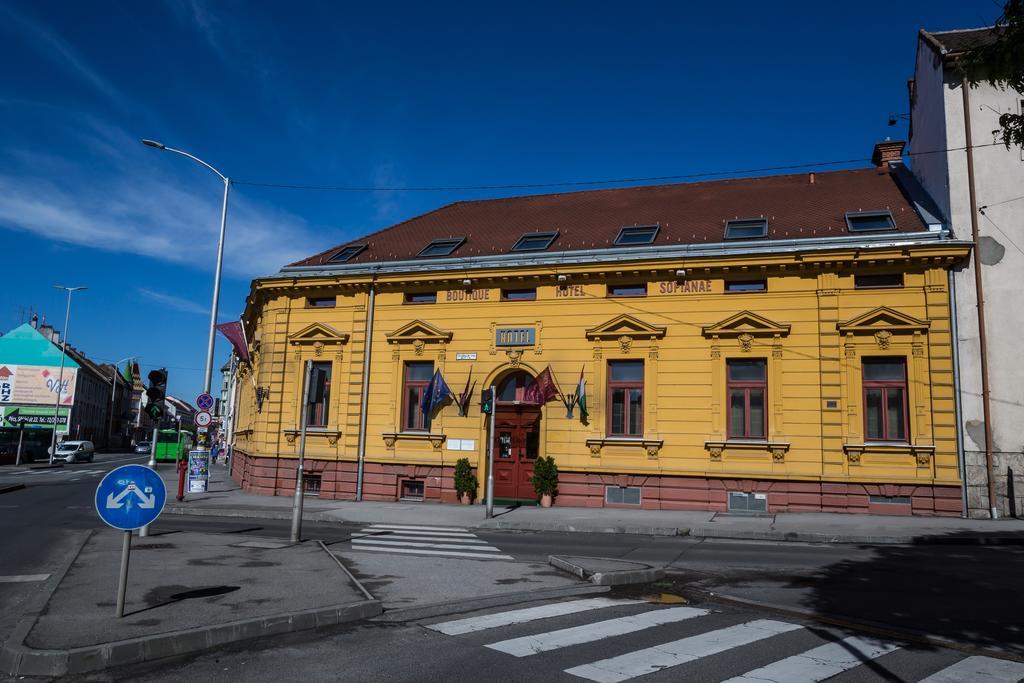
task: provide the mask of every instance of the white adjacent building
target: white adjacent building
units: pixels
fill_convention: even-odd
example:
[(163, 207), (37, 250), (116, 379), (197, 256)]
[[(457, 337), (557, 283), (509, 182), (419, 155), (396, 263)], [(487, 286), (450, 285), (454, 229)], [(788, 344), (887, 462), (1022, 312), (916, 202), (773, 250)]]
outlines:
[[(1022, 114), (1024, 94), (983, 84), (966, 88), (956, 65), (958, 57), (973, 48), (996, 40), (998, 28), (988, 28), (919, 33), (914, 78), (910, 83), (911, 123), (909, 151), (913, 173), (934, 200), (956, 238), (977, 238), (974, 257), (954, 274), (959, 375), (960, 436), (969, 515), (976, 517), (1024, 513), (1024, 365), (1020, 357), (1024, 323), (1024, 149), (1002, 145), (998, 118), (1005, 113)], [(983, 375), (983, 363), (987, 364), (987, 384)]]

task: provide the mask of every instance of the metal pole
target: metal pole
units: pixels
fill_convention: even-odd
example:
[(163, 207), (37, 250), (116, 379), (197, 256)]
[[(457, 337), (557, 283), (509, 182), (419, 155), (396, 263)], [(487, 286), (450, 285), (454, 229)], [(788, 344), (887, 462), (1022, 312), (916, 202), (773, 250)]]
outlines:
[[(60, 368), (57, 388), (54, 414), (54, 418), (49, 459), (49, 464), (53, 464), (55, 456), (57, 429), (59, 421), (59, 410), (63, 388), (63, 376), (66, 354), (66, 344), (68, 336), (71, 298), (72, 292), (77, 288), (73, 288), (60, 287), (67, 292), (66, 315), (62, 339)], [(70, 413), (68, 419), (68, 426), (70, 429)]]
[(299, 454), (297, 466), (295, 491), (293, 503), (293, 515), (291, 529), (291, 542), (296, 543), (300, 542), (304, 494), (303, 487), (303, 472), (306, 441), (308, 399), (307, 395), (312, 367), (312, 361), (307, 360), (305, 364), (302, 387), (299, 395), (302, 402), (302, 407), (300, 413), (300, 435)]
[[(149, 467), (155, 469), (156, 466), (155, 453), (157, 447), (157, 443), (159, 428), (159, 422), (156, 422), (153, 431), (151, 446), (150, 458), (148, 464)], [(139, 537), (149, 537), (148, 524), (139, 529)]]
[(124, 531), (123, 540), (123, 544), (117, 594), (116, 609), (116, 617), (123, 618), (125, 602), (131, 543), (132, 531)]
[(24, 421), (21, 421), (19, 425), (19, 437), (16, 455), (16, 466), (20, 465), (22, 449), (24, 432)]
[(114, 413), (114, 406), (116, 390), (117, 376), (118, 373), (117, 364), (114, 364), (113, 370), (110, 410), (110, 418), (108, 428), (108, 433), (107, 448), (109, 449), (111, 446), (113, 427)]
[(486, 518), (492, 518), (494, 503), (493, 497), (494, 477), (493, 473), (494, 461), (494, 427), (496, 408), (496, 390), (493, 384), (490, 388), (491, 394), (491, 411), (487, 433), (488, 437), (487, 447), (488, 459)]
[(357, 449), (357, 478), (356, 501), (362, 501), (365, 453), (367, 416), (371, 354), (375, 298), (375, 285), (371, 283), (368, 297), (366, 331), (364, 341), (364, 354), (361, 392), (359, 430)]
[(211, 311), (207, 353), (204, 380), (204, 393), (209, 393), (211, 389), (216, 333), (216, 326), (219, 302), (224, 247), (229, 193), (230, 189), (230, 178), (223, 178), (224, 188), (223, 203), (215, 272), (213, 296)]

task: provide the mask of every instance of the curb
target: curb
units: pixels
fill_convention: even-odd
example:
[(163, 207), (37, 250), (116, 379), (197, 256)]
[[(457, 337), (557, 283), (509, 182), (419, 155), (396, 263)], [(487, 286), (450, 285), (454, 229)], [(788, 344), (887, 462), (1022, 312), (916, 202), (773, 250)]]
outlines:
[(206, 650), (255, 638), (322, 628), (378, 616), (383, 610), (381, 602), (373, 598), (335, 557), (342, 570), (369, 599), (358, 602), (242, 620), (220, 624), (68, 649), (40, 650), (25, 645), (25, 641), (40, 614), (94, 532), (90, 531), (65, 563), (51, 576), (37, 601), (19, 622), (0, 653), (0, 672), (12, 676), (37, 676), (54, 677), (128, 665)]
[[(292, 520), (292, 510), (257, 510), (241, 508), (191, 508), (178, 505), (167, 504), (164, 509), (163, 513), (184, 516), (202, 516), (278, 520)], [(320, 522), (330, 522), (343, 523), (344, 521), (321, 512), (303, 513), (303, 521)]]
[(955, 650), (973, 655), (990, 656), (1024, 662), (1024, 656), (1002, 650), (975, 646), (923, 631), (911, 629), (899, 629), (886, 624), (871, 621), (846, 618), (841, 616), (820, 613), (797, 607), (792, 607), (720, 594), (708, 591), (695, 590), (709, 600), (740, 607), (770, 611), (787, 616), (802, 618), (825, 624), (863, 632), (891, 639), (923, 644)]
[(733, 540), (750, 540), (782, 542), (865, 545), (1024, 545), (1024, 532), (1018, 536), (996, 535), (961, 536), (947, 534), (959, 532), (946, 532), (939, 534), (885, 536), (844, 534), (831, 534), (815, 532), (790, 532), (751, 530), (720, 530), (701, 527), (690, 529), (689, 535), (695, 538)]
[(3, 494), (23, 489), (26, 487), (25, 484), (20, 483), (18, 484), (6, 485), (0, 486), (0, 494)]
[(686, 536), (690, 530), (684, 527), (655, 527), (612, 525), (589, 525), (583, 526), (558, 522), (530, 521), (519, 522), (508, 520), (499, 520), (485, 523), (475, 528), (484, 529), (567, 532), (574, 533), (593, 533), (626, 534), (656, 536)]
[(601, 558), (577, 556), (551, 556), (547, 559), (550, 565), (599, 586), (616, 586), (648, 583), (665, 577), (664, 569), (637, 562), (631, 562), (638, 568), (601, 572), (594, 572), (588, 569), (583, 564), (572, 560), (613, 560), (619, 562), (629, 562), (612, 558)]
[(371, 620), (377, 622), (406, 622), (490, 608), (575, 596), (608, 592), (610, 588), (606, 586), (582, 585), (563, 588), (552, 588), (486, 596), (464, 600), (435, 603), (426, 605), (385, 611), (383, 615)]

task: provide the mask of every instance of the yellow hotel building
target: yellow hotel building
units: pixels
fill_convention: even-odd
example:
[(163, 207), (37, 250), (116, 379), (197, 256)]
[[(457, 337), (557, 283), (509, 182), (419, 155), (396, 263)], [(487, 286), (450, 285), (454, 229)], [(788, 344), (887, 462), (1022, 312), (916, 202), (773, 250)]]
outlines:
[[(529, 478), (537, 456), (553, 456), (560, 471), (555, 505), (694, 510), (836, 511), (959, 516), (962, 506), (962, 466), (958, 448), (950, 289), (950, 270), (968, 256), (972, 244), (953, 238), (899, 160), (902, 143), (880, 143), (872, 167), (854, 170), (459, 202), (331, 249), (253, 282), (244, 317), (253, 362), (240, 379), (232, 475), (247, 491), (289, 496), (294, 488), (303, 400), (307, 401), (306, 484), (323, 498), (454, 501), (453, 468), (458, 458), (468, 458), (484, 488), (488, 450), (488, 416), (481, 413), (480, 389), (495, 386), (494, 445), (496, 499), (536, 500)], [(529, 386), (548, 367), (565, 396), (585, 380), (586, 416), (577, 405), (570, 416), (562, 401), (530, 402)], [(465, 415), (453, 399), (427, 415), (420, 408), (422, 393), (438, 370), (456, 398), (471, 387)], [(301, 397), (305, 361), (313, 361), (309, 391)]]

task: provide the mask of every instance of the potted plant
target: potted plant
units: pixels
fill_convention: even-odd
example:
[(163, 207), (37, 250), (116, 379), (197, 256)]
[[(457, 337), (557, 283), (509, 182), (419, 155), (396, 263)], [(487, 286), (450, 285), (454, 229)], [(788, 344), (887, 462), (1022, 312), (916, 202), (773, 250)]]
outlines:
[(478, 486), (478, 481), (471, 468), (468, 458), (460, 458), (456, 463), (454, 473), (454, 483), (457, 494), (462, 504), (469, 505), (476, 493)]
[(541, 457), (535, 461), (531, 482), (537, 494), (540, 498), (541, 507), (551, 507), (553, 496), (557, 493), (558, 475), (558, 469), (552, 456)]

